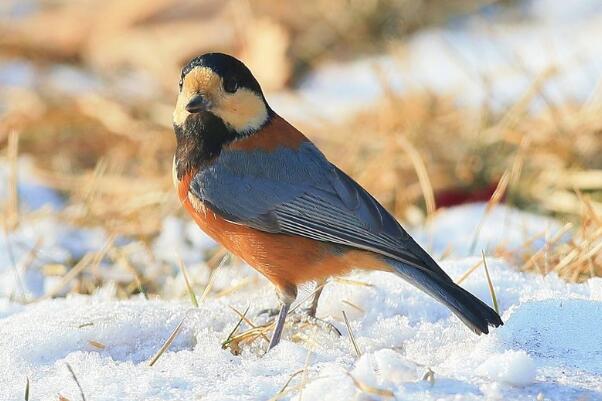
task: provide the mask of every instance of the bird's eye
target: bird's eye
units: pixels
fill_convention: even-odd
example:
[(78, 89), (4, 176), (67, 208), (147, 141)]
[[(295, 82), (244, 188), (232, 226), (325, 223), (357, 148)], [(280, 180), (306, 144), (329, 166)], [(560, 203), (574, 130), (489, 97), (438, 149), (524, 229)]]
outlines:
[(237, 91), (238, 87), (238, 83), (236, 79), (231, 77), (227, 79), (225, 79), (223, 84), (224, 88), (225, 91), (229, 93), (234, 93)]

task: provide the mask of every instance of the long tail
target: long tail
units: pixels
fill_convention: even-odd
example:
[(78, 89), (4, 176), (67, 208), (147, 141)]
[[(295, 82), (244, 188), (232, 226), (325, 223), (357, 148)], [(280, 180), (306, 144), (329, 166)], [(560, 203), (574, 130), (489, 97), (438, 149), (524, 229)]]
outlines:
[(439, 274), (404, 264), (396, 260), (387, 258), (387, 262), (393, 269), (395, 273), (411, 284), (417, 287), (448, 307), (464, 323), (478, 335), (482, 333), (488, 334), (489, 331), (488, 326), (493, 326), (497, 327), (504, 324), (499, 315), (490, 307), (470, 293), (454, 283), (448, 276), (439, 277)]

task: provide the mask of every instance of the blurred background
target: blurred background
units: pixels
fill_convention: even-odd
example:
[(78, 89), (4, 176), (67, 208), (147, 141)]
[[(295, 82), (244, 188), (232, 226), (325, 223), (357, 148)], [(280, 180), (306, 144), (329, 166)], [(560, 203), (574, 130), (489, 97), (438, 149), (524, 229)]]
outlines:
[[(316, 142), (329, 158), (359, 181), (409, 228), (426, 224), (443, 209), (471, 202), (484, 202), (484, 216), (503, 204), (555, 218), (564, 224), (561, 234), (550, 238), (544, 227), (528, 241), (545, 239), (545, 252), (524, 252), (517, 266), (546, 274), (551, 270), (570, 280), (578, 282), (602, 273), (602, 92), (602, 1), (508, 0), (318, 0), (300, 3), (294, 1), (60, 0), (3, 0), (0, 5), (0, 200), (6, 242), (0, 250), (0, 262), (16, 266), (34, 281), (22, 280), (6, 267), (3, 293), (15, 295), (15, 280), (25, 282), (24, 293), (56, 295), (67, 290), (87, 293), (110, 278), (117, 285), (119, 296), (158, 291), (168, 270), (175, 269), (175, 253), (190, 263), (200, 259), (193, 246), (204, 238), (188, 224), (172, 189), (171, 166), (175, 144), (171, 121), (181, 67), (194, 56), (211, 51), (227, 52), (244, 60), (260, 81), (273, 108)], [(119, 271), (83, 273), (84, 267), (108, 261), (121, 267)], [(224, 251), (211, 246), (203, 258), (215, 264)], [(509, 250), (499, 246), (491, 252), (508, 257)], [(187, 239), (184, 245), (173, 239), (179, 236)]]

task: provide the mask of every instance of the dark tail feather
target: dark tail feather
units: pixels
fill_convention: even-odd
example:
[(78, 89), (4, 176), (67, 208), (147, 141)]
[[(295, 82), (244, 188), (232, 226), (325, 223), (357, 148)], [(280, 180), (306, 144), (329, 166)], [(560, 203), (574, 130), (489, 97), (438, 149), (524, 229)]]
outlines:
[(492, 326), (497, 327), (504, 324), (499, 315), (490, 307), (470, 293), (454, 283), (446, 277), (437, 277), (434, 273), (422, 270), (415, 267), (406, 265), (396, 260), (386, 259), (395, 272), (406, 281), (420, 289), (448, 307), (464, 323), (477, 334), (483, 333), (488, 334), (489, 331), (488, 326)]

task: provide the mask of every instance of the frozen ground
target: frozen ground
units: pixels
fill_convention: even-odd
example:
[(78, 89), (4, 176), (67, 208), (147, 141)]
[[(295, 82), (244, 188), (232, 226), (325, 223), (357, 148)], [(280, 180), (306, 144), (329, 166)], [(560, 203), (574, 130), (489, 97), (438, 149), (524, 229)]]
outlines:
[[(0, 246), (0, 400), (21, 400), (29, 377), (31, 400), (80, 399), (79, 390), (66, 365), (71, 365), (88, 400), (267, 400), (276, 395), (294, 373), (305, 367), (304, 373), (295, 376), (280, 399), (301, 400), (511, 400), (602, 400), (602, 279), (594, 279), (585, 284), (568, 284), (552, 274), (544, 278), (518, 272), (507, 262), (490, 258), (489, 264), (505, 325), (486, 336), (474, 336), (446, 309), (412, 287), (386, 273), (354, 273), (351, 278), (370, 286), (335, 281), (326, 286), (317, 315), (335, 324), (344, 335), (340, 338), (316, 327), (287, 327), (284, 341), (271, 353), (264, 355), (267, 343), (260, 339), (235, 356), (220, 346), (239, 319), (228, 306), (243, 310), (250, 306), (249, 317), (277, 302), (269, 284), (246, 266), (226, 266), (218, 271), (213, 293), (245, 281), (249, 283), (228, 296), (211, 296), (197, 309), (191, 308), (180, 274), (166, 277), (162, 299), (137, 298), (118, 302), (110, 281), (93, 296), (75, 296), (39, 301), (57, 282), (40, 271), (43, 263), (58, 263), (78, 257), (87, 250), (100, 248), (106, 237), (101, 230), (81, 230), (61, 224), (55, 217), (44, 217), (34, 229), (20, 229), (9, 236), (17, 269), (12, 264), (5, 240)], [(457, 254), (442, 261), (446, 272), (457, 278), (477, 262), (480, 249), (491, 249), (502, 244), (510, 248), (545, 230), (553, 234), (560, 223), (502, 207), (486, 219), (472, 256), (469, 245), (483, 213), (483, 205), (469, 205), (441, 212), (426, 229), (416, 230), (416, 236), (439, 254), (451, 244)], [(208, 281), (208, 270), (198, 256), (213, 243), (188, 222), (168, 217), (162, 234), (152, 248), (158, 259), (173, 263), (177, 251), (188, 262), (193, 282), (200, 291)], [(60, 208), (61, 201), (54, 193), (38, 184), (23, 182), (24, 208), (35, 211), (44, 202)], [(462, 285), (490, 304), (491, 300), (483, 270), (476, 270)], [(184, 317), (184, 329), (154, 367), (149, 367), (148, 361)], [(38, 237), (43, 239), (44, 260), (24, 266), (29, 250)], [(362, 356), (357, 358), (340, 315), (346, 310)], [(434, 372), (434, 381), (422, 380), (429, 368)], [(117, 267), (102, 263), (101, 269), (109, 273)], [(32, 302), (25, 304), (15, 301), (23, 297)]]

